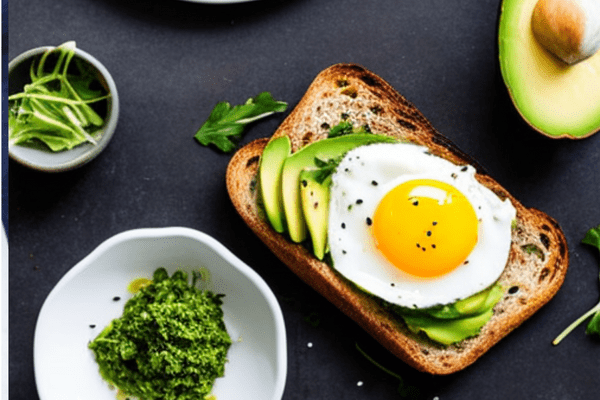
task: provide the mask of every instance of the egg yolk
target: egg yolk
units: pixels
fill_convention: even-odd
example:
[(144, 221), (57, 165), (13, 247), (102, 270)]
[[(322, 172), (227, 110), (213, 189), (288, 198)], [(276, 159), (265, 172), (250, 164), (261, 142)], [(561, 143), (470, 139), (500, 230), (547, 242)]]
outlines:
[(377, 246), (390, 262), (403, 271), (414, 276), (426, 278), (439, 276), (448, 273), (464, 263), (475, 246), (478, 236), (478, 220), (473, 207), (465, 196), (453, 186), (436, 180), (421, 179), (408, 181), (399, 185), (387, 193), (379, 204), (373, 217), (372, 227)]

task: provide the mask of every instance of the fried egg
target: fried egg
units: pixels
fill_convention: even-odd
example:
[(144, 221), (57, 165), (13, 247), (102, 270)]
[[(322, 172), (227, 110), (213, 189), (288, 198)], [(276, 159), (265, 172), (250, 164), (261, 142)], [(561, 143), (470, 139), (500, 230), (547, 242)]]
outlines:
[(332, 177), (328, 223), (329, 246), (334, 268), (360, 288), (393, 304), (413, 308), (422, 308), (451, 303), (477, 293), (493, 284), (505, 268), (511, 245), (511, 226), (517, 212), (509, 199), (502, 200), (476, 180), (474, 167), (457, 165), (431, 154), (426, 147), (405, 143), (363, 145), (348, 152), (338, 166)]

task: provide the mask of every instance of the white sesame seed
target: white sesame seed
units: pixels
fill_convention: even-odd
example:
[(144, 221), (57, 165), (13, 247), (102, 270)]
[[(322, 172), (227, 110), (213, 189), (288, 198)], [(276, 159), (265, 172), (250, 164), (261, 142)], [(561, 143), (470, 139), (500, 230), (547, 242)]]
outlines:
[(307, 347), (312, 348), (313, 347), (313, 343), (312, 342), (308, 342), (307, 345)]
[(357, 387), (358, 385), (359, 387), (363, 385), (363, 382), (362, 381), (358, 381), (357, 383)]

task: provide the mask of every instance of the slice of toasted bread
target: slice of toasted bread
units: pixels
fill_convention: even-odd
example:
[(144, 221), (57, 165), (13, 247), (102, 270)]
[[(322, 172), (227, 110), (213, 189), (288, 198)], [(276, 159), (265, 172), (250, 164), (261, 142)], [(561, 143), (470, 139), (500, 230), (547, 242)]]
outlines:
[(265, 218), (257, 197), (256, 178), (260, 157), (269, 139), (257, 139), (239, 150), (230, 161), (226, 176), (228, 193), (236, 209), (247, 224), (264, 243), (297, 275), (355, 321), (391, 352), (416, 369), (433, 374), (449, 374), (460, 370), (471, 364), (502, 338), (518, 326), (552, 298), (562, 284), (568, 265), (568, 252), (566, 240), (557, 222), (541, 211), (525, 207), (492, 178), (486, 174), (478, 164), (459, 150), (447, 139), (439, 134), (416, 108), (381, 78), (360, 66), (352, 64), (337, 64), (321, 72), (310, 86), (302, 99), (274, 134), (273, 138), (286, 135), (291, 139), (293, 152), (309, 143), (325, 138), (330, 128), (346, 118), (357, 126), (368, 125), (372, 132), (396, 137), (427, 146), (432, 153), (458, 164), (472, 164), (477, 170), (476, 178), (501, 198), (509, 198), (517, 211), (517, 222), (512, 232), (512, 244), (508, 262), (499, 280), (507, 292), (495, 307), (493, 317), (482, 329), (479, 335), (450, 346), (442, 346), (409, 331), (400, 317), (389, 312), (375, 300), (359, 290), (327, 264), (318, 260), (303, 246), (292, 242), (273, 230)]

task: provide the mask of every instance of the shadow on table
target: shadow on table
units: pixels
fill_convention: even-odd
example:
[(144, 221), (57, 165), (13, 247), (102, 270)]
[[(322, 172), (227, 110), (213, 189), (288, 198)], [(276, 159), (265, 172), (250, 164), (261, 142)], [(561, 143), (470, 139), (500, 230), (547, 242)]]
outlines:
[(244, 1), (240, 3), (229, 3), (225, 4), (203, 3), (192, 1), (155, 0), (132, 0), (125, 2), (118, 0), (95, 0), (105, 2), (122, 12), (141, 19), (163, 25), (176, 26), (182, 28), (215, 28), (232, 25), (234, 23), (256, 22), (282, 12), (286, 12), (304, 0), (274, 0)]

